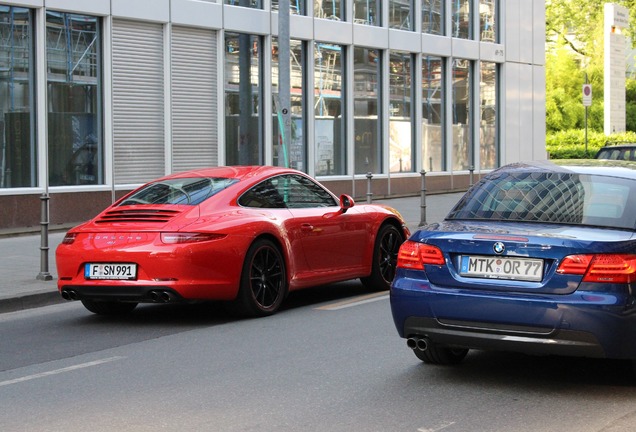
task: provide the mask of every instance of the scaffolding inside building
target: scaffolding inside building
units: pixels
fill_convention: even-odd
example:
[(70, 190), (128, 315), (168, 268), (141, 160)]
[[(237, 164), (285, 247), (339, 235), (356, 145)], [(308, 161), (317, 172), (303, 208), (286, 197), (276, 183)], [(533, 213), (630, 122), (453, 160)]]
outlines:
[(49, 12), (47, 18), (47, 57), (48, 81), (54, 81), (81, 84), (96, 84), (97, 80), (98, 56), (98, 50), (94, 48), (98, 38), (94, 19), (88, 19), (82, 16)]
[(426, 33), (439, 35), (443, 34), (443, 19), (442, 21), (443, 9), (442, 0), (422, 0), (422, 32)]
[(31, 98), (29, 80), (32, 67), (32, 56), (30, 20), (31, 15), (27, 9), (4, 6), (0, 6), (0, 170), (0, 188), (34, 185), (35, 179), (34, 174), (30, 172), (30, 163), (35, 159), (35, 151), (30, 134), (30, 118)]

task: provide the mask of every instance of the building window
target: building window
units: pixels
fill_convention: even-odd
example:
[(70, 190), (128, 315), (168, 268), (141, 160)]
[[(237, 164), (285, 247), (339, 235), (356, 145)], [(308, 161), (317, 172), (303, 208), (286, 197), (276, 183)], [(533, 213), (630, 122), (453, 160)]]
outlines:
[(37, 154), (35, 142), (35, 118), (33, 86), (34, 86), (34, 52), (32, 38), (32, 15), (29, 9), (7, 6), (0, 6), (0, 168), (0, 188), (33, 187), (37, 186)]
[(305, 117), (305, 96), (303, 92), (305, 85), (306, 46), (303, 42), (296, 40), (290, 40), (290, 88), (291, 136), (284, 144), (280, 133), (283, 124), (282, 109), (278, 101), (278, 87), (279, 83), (278, 66), (279, 59), (278, 52), (278, 39), (274, 38), (272, 42), (272, 66), (272, 70), (275, 75), (273, 79), (273, 142), (274, 146), (273, 157), (274, 165), (294, 168), (302, 171), (306, 170), (306, 162)]
[(459, 59), (454, 59), (452, 69), (452, 108), (453, 130), (453, 147), (452, 151), (453, 161), (453, 170), (467, 170), (473, 165), (473, 157), (471, 149), (471, 145), (472, 141), (471, 136), (471, 90), (472, 64), (469, 60)]
[(441, 57), (427, 56), (422, 58), (422, 168), (428, 171), (445, 171), (444, 124), (445, 126), (445, 72), (444, 61)]
[[(290, 13), (296, 15), (306, 15), (305, 6), (305, 0), (290, 0)], [(279, 11), (279, 0), (271, 0), (271, 7), (273, 11)]]
[(472, 13), (471, 4), (473, 0), (452, 0), (452, 37), (467, 39), (472, 39)]
[(491, 42), (495, 43), (498, 42), (497, 27), (498, 0), (480, 0), (479, 10), (480, 18), (480, 40), (484, 42)]
[(315, 146), (315, 175), (341, 175), (346, 174), (346, 141), (345, 90), (343, 86), (346, 71), (343, 66), (345, 62), (344, 50), (343, 46), (314, 42), (314, 49), (314, 122), (315, 134), (314, 138)]
[(437, 35), (444, 35), (444, 0), (422, 0), (422, 32), (425, 33)]
[(389, 90), (390, 94), (389, 109), (389, 138), (390, 172), (412, 172), (414, 167), (413, 158), (414, 154), (412, 134), (413, 126), (412, 118), (413, 114), (411, 101), (413, 100), (413, 87), (412, 83), (413, 73), (412, 66), (413, 62), (411, 54), (406, 52), (392, 51), (390, 55), (389, 74)]
[(345, 0), (314, 0), (314, 16), (317, 18), (331, 19), (333, 20), (344, 21), (345, 17)]
[(262, 9), (263, 7), (263, 1), (261, 0), (225, 0), (225, 4), (234, 6), (238, 6), (258, 9)]
[(261, 61), (262, 41), (259, 36), (227, 32), (225, 36), (225, 116), (225, 126), (226, 164), (231, 165), (258, 165), (264, 163), (263, 148), (262, 120), (260, 115), (262, 102), (261, 93), (262, 71)]
[(413, 30), (413, 21), (411, 11), (413, 9), (412, 0), (389, 0), (389, 28), (405, 30)]
[(46, 15), (47, 87), (48, 95), (48, 137), (49, 181), (52, 186), (69, 185), (104, 184), (103, 165), (102, 110), (101, 83), (102, 79), (101, 50), (101, 38), (98, 18), (89, 16), (48, 11)]
[(380, 94), (382, 70), (381, 65), (381, 51), (364, 47), (354, 47), (354, 87), (353, 91), (354, 103), (354, 136), (355, 174), (382, 173), (382, 152), (381, 139), (382, 133), (380, 109), (381, 105)]
[(498, 67), (496, 63), (488, 62), (481, 62), (480, 115), (480, 169), (492, 169), (498, 167), (498, 114), (499, 106), (498, 101), (499, 97), (498, 84)]
[(354, 16), (354, 23), (375, 26), (382, 26), (381, 17), (381, 6), (382, 0), (353, 0)]

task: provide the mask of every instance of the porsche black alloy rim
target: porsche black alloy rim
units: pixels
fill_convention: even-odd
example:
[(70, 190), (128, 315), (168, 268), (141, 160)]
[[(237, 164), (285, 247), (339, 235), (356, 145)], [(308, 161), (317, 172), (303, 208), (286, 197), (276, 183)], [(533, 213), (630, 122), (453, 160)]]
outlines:
[(392, 282), (395, 275), (395, 271), (397, 262), (397, 257), (400, 245), (399, 236), (394, 230), (389, 230), (383, 237), (380, 242), (379, 265), (380, 273), (386, 282)]
[(275, 305), (280, 295), (283, 284), (283, 273), (279, 256), (276, 251), (269, 247), (263, 247), (256, 252), (252, 260), (250, 271), (250, 284), (253, 296), (255, 300), (261, 308), (266, 309), (270, 308)]

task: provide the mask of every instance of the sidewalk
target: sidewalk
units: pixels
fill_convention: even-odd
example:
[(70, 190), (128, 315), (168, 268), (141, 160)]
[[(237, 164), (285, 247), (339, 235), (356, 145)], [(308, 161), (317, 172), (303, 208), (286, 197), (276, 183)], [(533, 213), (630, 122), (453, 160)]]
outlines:
[[(42, 268), (41, 261), (41, 237), (39, 233), (20, 236), (8, 236), (0, 237), (0, 249), (4, 257), (0, 262), (0, 313), (8, 312), (65, 302), (58, 293), (56, 284), (57, 278), (55, 262), (55, 249), (64, 237), (65, 232), (53, 232), (49, 233), (48, 272), (52, 280), (43, 280), (39, 279)], [(398, 210), (402, 215), (412, 232), (416, 230), (421, 221), (421, 204), (419, 196), (378, 200), (373, 203), (388, 205)], [(463, 194), (459, 193), (428, 195), (426, 199), (426, 223), (441, 221)], [(362, 199), (357, 202), (363, 204)]]

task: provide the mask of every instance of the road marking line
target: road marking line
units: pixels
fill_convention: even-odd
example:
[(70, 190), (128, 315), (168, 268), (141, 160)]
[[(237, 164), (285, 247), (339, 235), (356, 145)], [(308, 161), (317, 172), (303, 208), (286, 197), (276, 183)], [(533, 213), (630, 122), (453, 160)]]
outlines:
[(420, 428), (416, 431), (421, 432), (437, 432), (455, 424), (455, 422), (446, 422), (434, 428)]
[(108, 358), (80, 364), (46, 372), (30, 375), (10, 380), (0, 382), (0, 387), (14, 384), (31, 380), (45, 377), (72, 371), (85, 368), (94, 366), (123, 359), (126, 357), (118, 356)]
[(318, 310), (338, 310), (356, 306), (377, 301), (388, 299), (389, 297), (388, 291), (385, 291), (377, 293), (355, 297), (351, 299), (346, 300), (328, 305), (315, 308)]

